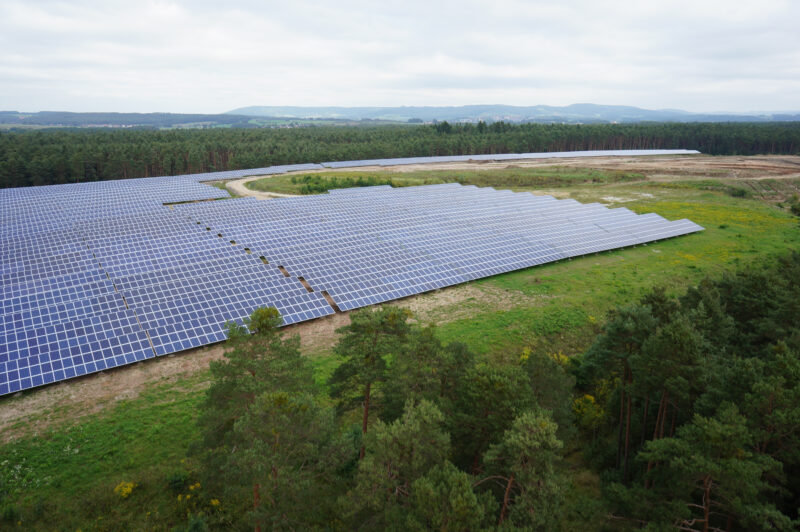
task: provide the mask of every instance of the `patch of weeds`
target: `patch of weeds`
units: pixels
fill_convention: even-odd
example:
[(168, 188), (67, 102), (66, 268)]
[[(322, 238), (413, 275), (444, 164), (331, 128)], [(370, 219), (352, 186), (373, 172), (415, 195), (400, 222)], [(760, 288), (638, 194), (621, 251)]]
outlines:
[(727, 186), (726, 193), (731, 196), (737, 198), (747, 198), (751, 196), (750, 192), (743, 188), (732, 186)]
[(173, 494), (177, 495), (183, 491), (189, 486), (190, 478), (188, 473), (182, 471), (180, 472), (176, 472), (170, 475), (167, 480), (167, 485), (169, 489)]
[(19, 511), (14, 505), (8, 505), (3, 507), (0, 511), (0, 522), (8, 524), (17, 524), (20, 520), (21, 516)]

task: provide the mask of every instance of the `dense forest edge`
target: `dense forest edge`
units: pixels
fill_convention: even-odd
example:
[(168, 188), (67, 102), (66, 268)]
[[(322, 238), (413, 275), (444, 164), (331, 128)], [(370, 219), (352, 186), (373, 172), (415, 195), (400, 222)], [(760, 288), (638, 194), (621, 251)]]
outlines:
[(623, 125), (508, 124), (503, 122), (454, 125), (443, 122), (435, 125), (357, 127), (312, 127), (288, 129), (229, 129), (156, 131), (148, 130), (42, 130), (22, 132), (0, 132), (0, 188), (18, 187), (209, 172), (301, 163), (399, 157), (590, 150), (693, 148), (710, 155), (797, 154), (800, 150), (800, 122), (765, 123), (674, 123)]

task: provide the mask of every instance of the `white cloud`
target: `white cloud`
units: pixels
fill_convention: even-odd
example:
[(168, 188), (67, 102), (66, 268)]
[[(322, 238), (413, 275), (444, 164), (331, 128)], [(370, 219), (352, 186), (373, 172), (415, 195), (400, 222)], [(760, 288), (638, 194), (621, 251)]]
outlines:
[(800, 33), (796, 29), (800, 4), (789, 0), (767, 0), (757, 3), (735, 3), (710, 0), (635, 2), (589, 0), (553, 2), (515, 0), (419, 2), (316, 1), (278, 2), (242, 1), (56, 1), (4, 0), (0, 5), (0, 108), (24, 110), (221, 112), (244, 105), (454, 105), (484, 103), (563, 105), (578, 102), (636, 105), (651, 108), (682, 108), (695, 111), (797, 109), (800, 80)]

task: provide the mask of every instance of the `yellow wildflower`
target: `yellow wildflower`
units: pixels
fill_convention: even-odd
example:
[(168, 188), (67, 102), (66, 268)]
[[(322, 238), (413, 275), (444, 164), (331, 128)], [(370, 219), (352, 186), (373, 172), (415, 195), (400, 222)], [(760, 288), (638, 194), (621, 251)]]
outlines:
[(120, 482), (114, 489), (114, 493), (118, 495), (119, 497), (123, 498), (127, 498), (131, 494), (133, 490), (136, 486), (136, 484), (132, 482)]

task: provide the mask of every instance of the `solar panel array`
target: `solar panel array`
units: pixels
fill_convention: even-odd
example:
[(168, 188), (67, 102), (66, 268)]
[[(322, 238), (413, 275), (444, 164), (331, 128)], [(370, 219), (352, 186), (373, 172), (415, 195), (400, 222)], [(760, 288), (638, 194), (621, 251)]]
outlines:
[[(225, 323), (245, 319), (256, 307), (277, 307), (287, 325), (344, 310), (349, 310), (479, 278), (561, 259), (690, 233), (703, 229), (687, 220), (668, 221), (654, 214), (638, 215), (630, 211), (543, 196), (453, 184), (403, 188), (375, 187), (332, 191), (325, 195), (260, 201), (248, 198), (167, 205), (163, 204), (227, 198), (226, 192), (199, 182), (220, 177), (219, 173), (0, 190), (0, 395), (225, 340)], [(279, 171), (306, 170), (315, 165), (295, 165)]]
[(701, 153), (696, 150), (675, 149), (661, 150), (616, 150), (518, 153), (412, 157), (341, 161), (272, 166), (268, 167), (239, 170), (224, 171), (211, 173), (185, 175), (180, 177), (203, 181), (236, 179), (256, 175), (272, 175), (296, 171), (307, 171), (370, 166), (392, 166), (479, 161), (504, 161), (534, 159), (569, 158), (576, 158), (602, 156), (645, 156), (668, 155), (691, 155)]
[(532, 153), (488, 154), (445, 156), (436, 156), (397, 158), (350, 161), (324, 162), (320, 166), (324, 168), (339, 168), (373, 166), (392, 166), (416, 164), (423, 164), (480, 161), (502, 161), (532, 159), (568, 158), (601, 156), (628, 156), (661, 155), (675, 155), (698, 154), (697, 150), (606, 150), (604, 151), (581, 151)]

